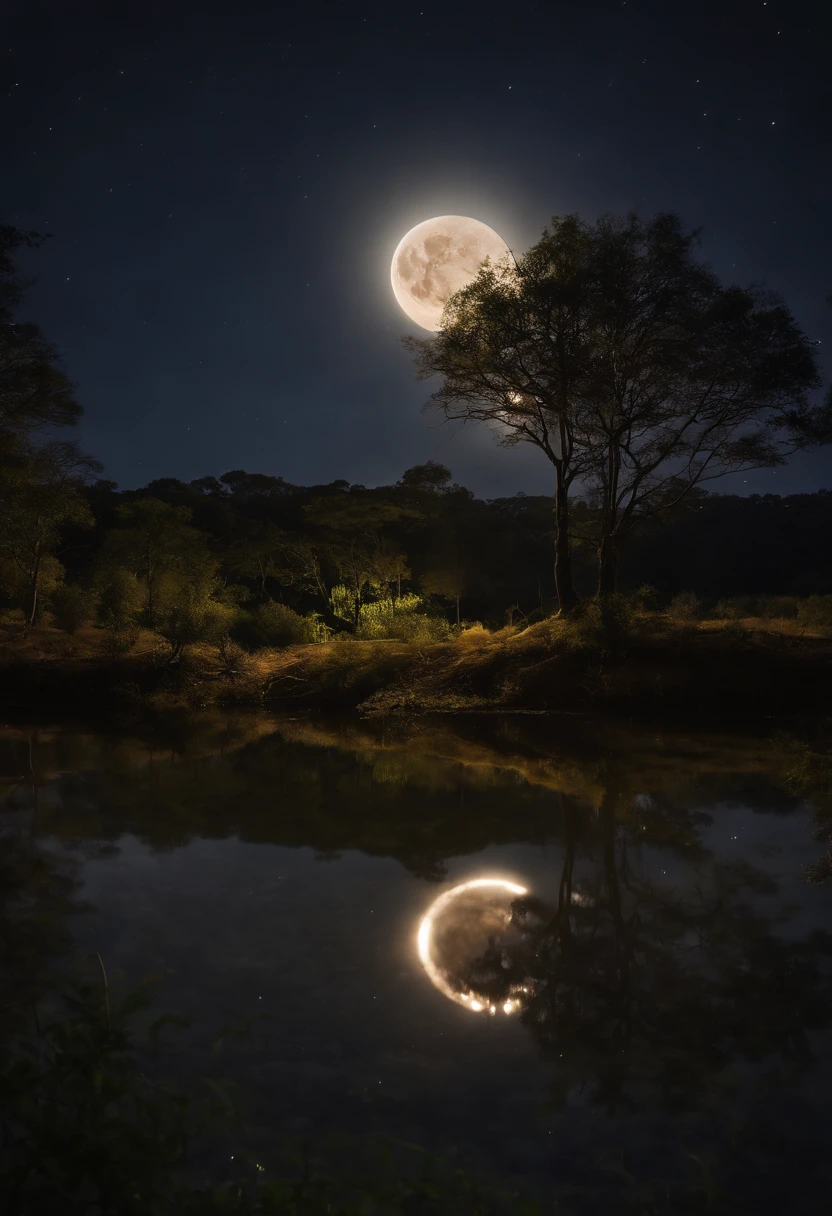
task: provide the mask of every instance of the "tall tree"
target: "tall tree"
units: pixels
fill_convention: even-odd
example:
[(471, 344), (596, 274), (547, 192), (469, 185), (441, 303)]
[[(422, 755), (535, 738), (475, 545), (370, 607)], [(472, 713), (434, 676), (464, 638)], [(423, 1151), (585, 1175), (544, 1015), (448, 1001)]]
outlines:
[(45, 238), (35, 233), (0, 225), (0, 459), (11, 457), (20, 446), (55, 427), (73, 425), (79, 420), (82, 410), (74, 395), (74, 387), (60, 366), (56, 350), (43, 336), (35, 324), (14, 319), (27, 285), (17, 270), (15, 257), (22, 249), (39, 247)]
[(57, 428), (76, 424), (82, 412), (69, 379), (60, 366), (57, 352), (34, 324), (16, 319), (27, 286), (18, 269), (15, 258), (22, 250), (38, 248), (46, 237), (0, 224), (0, 548), (25, 584), (29, 625), (35, 621), (39, 606), (39, 594), (47, 565), (63, 573), (55, 557), (66, 528), (92, 526), (93, 519), (80, 490), (101, 466), (79, 453), (74, 444), (54, 441), (50, 434)]
[(433, 460), (429, 460), (423, 464), (412, 466), (405, 470), (397, 486), (407, 491), (422, 496), (430, 494), (440, 494), (448, 491), (452, 484), (452, 475), (447, 466)]
[(672, 508), (695, 487), (735, 471), (782, 465), (789, 454), (805, 446), (832, 438), (832, 408), (810, 406), (808, 394), (819, 383), (812, 347), (781, 300), (756, 288), (724, 287), (709, 267), (695, 260), (698, 232), (685, 230), (677, 214), (661, 214), (650, 220), (604, 216), (584, 232), (593, 249), (594, 289), (591, 353), (576, 443), (594, 455), (587, 485), (596, 514), (600, 596), (614, 592), (622, 544), (642, 522)]
[(190, 526), (191, 514), (189, 508), (174, 506), (153, 498), (138, 498), (119, 507), (118, 514), (124, 526), (113, 530), (107, 536), (102, 556), (103, 565), (132, 571), (141, 580), (145, 595), (145, 611), (148, 623), (154, 627), (159, 625), (171, 602), (189, 588), (214, 588), (218, 561), (210, 552), (202, 533)]
[(569, 494), (578, 479), (588, 471), (587, 454), (576, 444), (576, 428), (591, 356), (592, 316), (592, 242), (585, 226), (575, 217), (555, 218), (539, 240), (515, 263), (485, 264), (476, 279), (447, 302), (441, 331), (432, 339), (404, 338), (406, 347), (413, 353), (420, 378), (442, 377), (442, 382), (430, 400), (448, 419), (488, 423), (498, 442), (507, 447), (526, 442), (538, 448), (554, 467), (555, 585), (561, 611), (568, 612), (578, 603), (573, 581), (569, 531)]
[(466, 590), (467, 575), (458, 548), (445, 544), (435, 555), (433, 562), (425, 571), (421, 579), (422, 590), (430, 595), (436, 595), (455, 604), (456, 624), (460, 626), (460, 601)]
[(698, 233), (685, 231), (678, 216), (667, 213), (648, 220), (602, 216), (593, 226), (574, 216), (556, 219), (516, 265), (484, 266), (475, 281), (448, 301), (441, 330), (433, 339), (406, 339), (421, 376), (443, 378), (431, 401), (450, 419), (487, 422), (503, 445), (529, 442), (542, 450), (555, 469), (556, 590), (562, 611), (573, 606), (569, 490), (589, 493), (594, 509), (600, 595), (614, 591), (621, 546), (639, 523), (675, 505), (696, 486), (735, 471), (780, 465), (792, 451), (832, 438), (832, 399), (813, 407), (808, 394), (819, 383), (812, 347), (781, 300), (757, 289), (725, 288), (710, 268), (694, 260)]
[(262, 596), (267, 597), (266, 585), (269, 579), (277, 576), (280, 559), (292, 540), (281, 528), (266, 521), (245, 519), (238, 526), (226, 564), (231, 571), (255, 582)]
[(62, 539), (68, 528), (92, 528), (95, 520), (81, 491), (100, 469), (97, 462), (79, 452), (73, 443), (52, 441), (18, 459), (11, 471), (7, 469), (0, 491), (0, 551), (10, 558), (26, 585), (26, 608), (29, 627), (34, 623), (38, 613), (41, 582), (48, 562), (58, 556)]
[(325, 537), (329, 556), (348, 595), (353, 622), (357, 624), (367, 587), (372, 588), (379, 594), (395, 582), (400, 587), (400, 580), (410, 574), (406, 559), (386, 534), (387, 529), (406, 520), (419, 519), (419, 512), (413, 508), (389, 502), (377, 494), (356, 488), (349, 492), (314, 499), (304, 508), (308, 521), (319, 529)]

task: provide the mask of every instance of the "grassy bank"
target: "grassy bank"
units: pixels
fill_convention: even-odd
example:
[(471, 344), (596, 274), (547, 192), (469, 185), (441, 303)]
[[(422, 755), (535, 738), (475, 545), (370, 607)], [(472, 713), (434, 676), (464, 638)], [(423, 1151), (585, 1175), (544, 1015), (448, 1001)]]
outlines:
[(170, 647), (154, 633), (142, 629), (126, 641), (89, 625), (72, 635), (44, 625), (27, 632), (14, 625), (0, 631), (0, 703), (7, 713), (70, 710), (147, 714), (178, 706), (257, 705), (304, 712), (314, 710), (380, 713), (495, 711), (598, 711), (649, 716), (700, 711), (765, 715), (826, 712), (832, 707), (832, 639), (785, 619), (684, 620), (657, 613), (635, 612), (619, 601), (602, 610), (594, 603), (576, 620), (547, 619), (528, 627), (490, 631), (477, 625), (444, 642), (361, 640), (346, 636), (326, 643), (247, 652), (235, 644), (193, 646), (173, 662)]

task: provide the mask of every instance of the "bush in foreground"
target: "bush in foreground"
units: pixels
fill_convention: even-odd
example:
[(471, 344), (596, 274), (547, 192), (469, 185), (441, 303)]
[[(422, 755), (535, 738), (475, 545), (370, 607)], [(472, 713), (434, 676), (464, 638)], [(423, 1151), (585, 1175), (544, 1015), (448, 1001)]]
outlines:
[(793, 619), (797, 617), (800, 603), (797, 597), (789, 596), (762, 595), (757, 596), (750, 595), (722, 598), (716, 603), (711, 614), (716, 619), (733, 621), (756, 617), (767, 619)]
[(635, 633), (635, 610), (631, 598), (621, 594), (616, 594), (600, 600), (592, 600), (583, 605), (573, 621), (567, 622), (568, 630), (566, 637), (567, 644), (585, 649), (595, 650), (602, 654), (613, 656), (620, 655)]
[(93, 595), (79, 586), (65, 584), (54, 591), (50, 598), (50, 607), (54, 624), (60, 629), (72, 635), (91, 620), (95, 612), (95, 599)]
[[(9, 1216), (93, 1215), (144, 1216), (281, 1213), (308, 1216), (365, 1213), (445, 1213), (457, 1216), (540, 1212), (538, 1204), (517, 1203), (474, 1181), (454, 1165), (419, 1147), (352, 1137), (327, 1161), (288, 1142), (277, 1146), (275, 1158), (264, 1165), (242, 1146), (236, 1150), (227, 1177), (198, 1177), (205, 1170), (194, 1166), (192, 1148), (207, 1136), (222, 1135), (236, 1113), (221, 1083), (209, 1079), (210, 1096), (187, 1095), (156, 1079), (149, 1064), (157, 1053), (160, 1033), (166, 1025), (187, 1025), (187, 1019), (167, 1014), (151, 1024), (147, 1042), (136, 1040), (134, 1021), (148, 1006), (142, 993), (113, 1003), (105, 980), (102, 986), (76, 984), (65, 996), (66, 1011), (39, 1028), (37, 1042), (22, 1042), (0, 1069), (1, 1108), (0, 1187)], [(234, 1120), (235, 1143), (246, 1136)]]
[(701, 618), (703, 611), (703, 605), (699, 596), (692, 592), (686, 591), (674, 596), (669, 606), (668, 612), (671, 617), (678, 620), (695, 620)]
[(799, 602), (797, 613), (797, 620), (799, 625), (805, 628), (825, 634), (832, 632), (832, 595), (813, 595)]
[(316, 630), (313, 622), (302, 616), (286, 605), (275, 601), (268, 601), (249, 612), (241, 614), (233, 632), (235, 639), (252, 650), (268, 647), (277, 648), (317, 641)]
[(418, 595), (404, 595), (395, 600), (386, 599), (362, 605), (359, 614), (359, 621), (354, 635), (360, 640), (381, 640), (390, 639), (409, 642), (438, 642), (448, 640), (452, 634), (452, 629), (444, 618), (427, 615), (424, 611), (424, 601)]

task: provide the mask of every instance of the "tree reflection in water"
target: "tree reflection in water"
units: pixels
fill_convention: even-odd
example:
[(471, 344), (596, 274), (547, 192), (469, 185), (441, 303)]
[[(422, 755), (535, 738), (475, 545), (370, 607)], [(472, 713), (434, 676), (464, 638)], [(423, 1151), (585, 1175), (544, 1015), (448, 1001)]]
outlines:
[[(675, 1110), (714, 1100), (727, 1073), (743, 1063), (760, 1066), (776, 1060), (798, 1069), (811, 1061), (811, 1032), (832, 1025), (832, 991), (825, 963), (832, 952), (832, 936), (820, 930), (790, 941), (781, 937), (782, 924), (759, 910), (760, 898), (777, 890), (773, 880), (746, 862), (718, 860), (692, 838), (689, 818), (666, 814), (654, 798), (625, 800), (611, 775), (596, 822), (575, 804), (564, 811), (565, 856), (556, 904), (549, 905), (529, 895), (513, 903), (514, 945), (503, 940), (472, 961), (459, 983), (475, 986), (495, 1005), (520, 993), (521, 1018), (546, 1057), (557, 1062), (552, 1081), (560, 1103), (576, 1090), (611, 1111), (657, 1103)], [(681, 858), (674, 882), (657, 880), (643, 861), (660, 828), (661, 845)]]
[[(30, 1005), (46, 987), (52, 963), (69, 944), (68, 917), (80, 907), (77, 883), (84, 856), (103, 856), (130, 835), (153, 853), (168, 853), (201, 838), (310, 848), (320, 859), (350, 853), (393, 860), (431, 885), (444, 880), (454, 860), (518, 842), (547, 847), (558, 869), (552, 897), (530, 894), (513, 904), (512, 933), (492, 933), (493, 945), (442, 955), (453, 989), (481, 993), (493, 1006), (519, 1001), (518, 1017), (547, 1062), (556, 1107), (591, 1103), (601, 1112), (681, 1114), (669, 1136), (692, 1111), (713, 1120), (718, 1152), (735, 1154), (738, 1170), (763, 1159), (758, 1194), (771, 1186), (766, 1158), (784, 1146), (803, 1077), (812, 1076), (816, 1033), (832, 1026), (828, 934), (785, 922), (776, 883), (747, 848), (733, 855), (711, 841), (716, 808), (733, 803), (781, 817), (804, 805), (818, 781), (794, 778), (794, 756), (758, 737), (642, 731), (548, 719), (397, 723), (284, 721), (264, 716), (205, 714), (171, 724), (161, 731), (105, 733), (73, 730), (0, 731), (0, 781), (8, 777), (0, 852), (5, 989)], [(805, 1182), (817, 1165), (809, 1136), (811, 1112), (787, 1150)]]

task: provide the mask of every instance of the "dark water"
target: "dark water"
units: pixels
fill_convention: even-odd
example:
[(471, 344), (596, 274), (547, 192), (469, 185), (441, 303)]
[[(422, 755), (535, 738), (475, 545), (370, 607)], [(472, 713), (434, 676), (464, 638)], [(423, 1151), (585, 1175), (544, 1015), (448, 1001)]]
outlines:
[[(265, 1153), (283, 1136), (373, 1132), (418, 1142), (503, 1179), (578, 1185), (599, 1173), (645, 1179), (689, 1177), (738, 1189), (761, 1210), (825, 1211), (829, 1192), (830, 1036), (830, 886), (808, 884), (804, 871), (818, 859), (811, 805), (785, 790), (780, 752), (763, 737), (631, 730), (543, 718), (335, 724), (278, 720), (252, 715), (196, 718), (158, 734), (7, 728), (0, 732), (2, 816), (4, 1023), (15, 1028), (62, 974), (89, 974), (91, 952), (100, 952), (117, 990), (156, 975), (155, 1011), (187, 1014), (193, 1027), (173, 1034), (165, 1067), (187, 1082), (217, 1071), (237, 1084), (250, 1112), (239, 1139)], [(505, 878), (529, 892), (515, 904), (498, 888), (476, 888), (448, 903), (429, 940), (435, 984), (419, 959), (416, 930), (434, 900), (467, 880)], [(224, 1025), (246, 1030), (213, 1059), (209, 1048)], [(446, 991), (484, 1007), (475, 1013)]]

